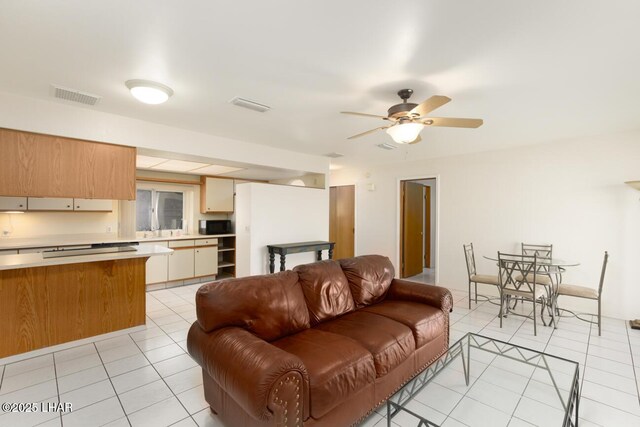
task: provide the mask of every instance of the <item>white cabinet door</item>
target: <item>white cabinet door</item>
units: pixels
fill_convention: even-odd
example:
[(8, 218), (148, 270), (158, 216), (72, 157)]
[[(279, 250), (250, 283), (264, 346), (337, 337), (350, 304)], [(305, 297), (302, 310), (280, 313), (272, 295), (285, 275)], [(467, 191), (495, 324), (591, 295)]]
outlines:
[(218, 265), (218, 251), (216, 246), (212, 246), (208, 247), (200, 247), (195, 249), (195, 277), (214, 275), (217, 275)]
[[(168, 281), (168, 261), (169, 255), (150, 256), (146, 263), (146, 284), (162, 283)], [(168, 242), (154, 242), (152, 243), (139, 244), (139, 248), (158, 246), (168, 247)]]
[(0, 197), (0, 211), (23, 211), (27, 209), (27, 197)]
[(61, 211), (73, 211), (73, 198), (40, 198), (28, 197), (28, 210)]
[(18, 254), (18, 250), (0, 250), (0, 256), (5, 255), (13, 255)]
[(75, 198), (74, 201), (74, 211), (92, 211), (97, 212), (101, 211), (106, 212), (111, 212), (113, 209), (113, 200), (95, 199), (79, 199)]
[(194, 277), (194, 251), (193, 247), (188, 249), (176, 249), (169, 255), (168, 270), (168, 275), (169, 281), (185, 279)]
[(203, 212), (234, 212), (234, 181), (230, 179), (222, 179), (205, 177), (205, 208)]

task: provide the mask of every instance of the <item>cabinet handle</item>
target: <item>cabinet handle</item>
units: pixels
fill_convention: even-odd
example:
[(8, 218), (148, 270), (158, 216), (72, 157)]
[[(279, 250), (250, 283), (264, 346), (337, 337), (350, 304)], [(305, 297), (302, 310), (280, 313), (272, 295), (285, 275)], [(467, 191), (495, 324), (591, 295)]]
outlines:
[(81, 206), (77, 206), (75, 207), (79, 209), (80, 207)]
[(71, 205), (67, 205), (67, 208), (71, 208)]
[(23, 206), (23, 204), (20, 204), (19, 207), (22, 208)]

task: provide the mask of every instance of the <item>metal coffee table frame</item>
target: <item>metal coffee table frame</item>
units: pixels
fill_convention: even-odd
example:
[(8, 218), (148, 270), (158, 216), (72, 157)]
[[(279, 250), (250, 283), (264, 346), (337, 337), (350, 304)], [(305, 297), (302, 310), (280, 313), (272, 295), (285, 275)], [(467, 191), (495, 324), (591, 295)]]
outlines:
[[(410, 401), (441, 372), (459, 356), (462, 360), (466, 385), (469, 386), (470, 362), (470, 350), (473, 348), (504, 357), (547, 371), (565, 411), (562, 427), (578, 427), (579, 394), (579, 363), (570, 360), (473, 333), (467, 333), (449, 348), (446, 354), (412, 379), (398, 392), (387, 401), (387, 426), (390, 427), (392, 419), (401, 411), (407, 412), (420, 420), (416, 427), (439, 427), (439, 425), (406, 408), (405, 405)], [(575, 369), (573, 379), (566, 403), (548, 364), (549, 358), (575, 364)]]

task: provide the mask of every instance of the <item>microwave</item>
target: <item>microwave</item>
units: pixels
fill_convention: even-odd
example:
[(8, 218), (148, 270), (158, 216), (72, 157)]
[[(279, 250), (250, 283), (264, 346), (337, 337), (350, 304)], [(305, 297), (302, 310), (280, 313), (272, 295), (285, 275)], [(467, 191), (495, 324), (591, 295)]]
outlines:
[(199, 220), (199, 235), (204, 235), (232, 234), (233, 232), (232, 224), (230, 220)]

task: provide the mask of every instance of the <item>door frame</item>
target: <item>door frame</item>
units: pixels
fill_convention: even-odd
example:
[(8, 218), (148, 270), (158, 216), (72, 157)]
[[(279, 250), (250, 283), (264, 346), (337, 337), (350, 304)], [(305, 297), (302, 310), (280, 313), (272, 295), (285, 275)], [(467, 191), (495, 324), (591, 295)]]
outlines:
[(396, 277), (400, 277), (402, 257), (402, 225), (403, 220), (402, 215), (402, 181), (412, 181), (430, 179), (435, 179), (436, 197), (436, 212), (435, 231), (435, 242), (435, 246), (430, 249), (435, 251), (435, 260), (434, 264), (435, 272), (435, 283), (437, 286), (440, 282), (440, 261), (440, 245), (439, 241), (440, 237), (440, 181), (441, 179), (439, 174), (425, 174), (416, 176), (400, 177), (396, 178), (396, 218), (395, 241), (396, 248), (395, 252), (397, 269), (396, 273)]

